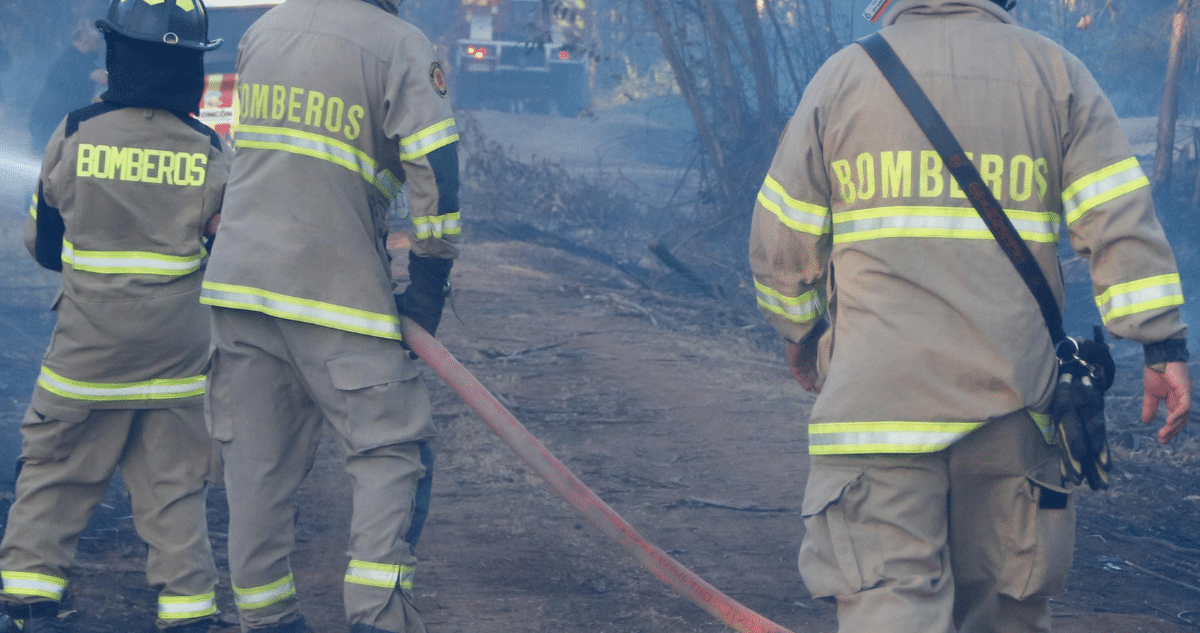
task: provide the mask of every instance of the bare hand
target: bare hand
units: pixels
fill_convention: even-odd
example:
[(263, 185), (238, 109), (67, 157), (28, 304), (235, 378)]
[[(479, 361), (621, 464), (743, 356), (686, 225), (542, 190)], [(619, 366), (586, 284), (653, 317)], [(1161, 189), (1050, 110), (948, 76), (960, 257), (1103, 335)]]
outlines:
[(217, 213), (212, 216), (206, 225), (204, 233), (206, 237), (215, 237), (221, 218), (221, 214)]
[(785, 355), (790, 371), (803, 388), (810, 392), (819, 393), (817, 365), (817, 347), (815, 343), (810, 345), (802, 345), (785, 339)]
[(1165, 400), (1167, 405), (1166, 422), (1158, 433), (1160, 444), (1167, 444), (1172, 440), (1186, 427), (1190, 412), (1192, 389), (1189, 369), (1185, 362), (1167, 362), (1162, 373), (1148, 367), (1144, 368), (1144, 398), (1142, 414), (1142, 422), (1148, 424), (1154, 421), (1161, 401)]

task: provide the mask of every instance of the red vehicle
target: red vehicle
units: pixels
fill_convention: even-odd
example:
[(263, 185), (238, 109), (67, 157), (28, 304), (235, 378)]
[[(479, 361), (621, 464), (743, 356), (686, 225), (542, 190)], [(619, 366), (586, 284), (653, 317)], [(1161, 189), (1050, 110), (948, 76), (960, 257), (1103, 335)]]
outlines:
[(206, 84), (200, 107), (198, 119), (215, 130), (231, 144), (237, 120), (236, 67), (238, 43), (250, 25), (267, 11), (285, 0), (207, 0), (205, 4), (208, 10), (210, 39), (219, 38), (224, 39), (224, 44), (216, 50), (205, 54)]

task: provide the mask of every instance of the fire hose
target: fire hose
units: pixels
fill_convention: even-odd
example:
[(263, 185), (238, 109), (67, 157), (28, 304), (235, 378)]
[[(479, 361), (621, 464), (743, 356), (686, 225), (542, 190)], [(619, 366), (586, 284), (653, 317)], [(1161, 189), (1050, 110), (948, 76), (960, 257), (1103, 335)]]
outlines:
[(435, 339), (409, 318), (401, 316), (402, 335), (409, 347), (421, 357), (518, 455), (520, 459), (540, 476), (590, 523), (616, 542), (660, 580), (731, 628), (742, 633), (792, 633), (786, 629), (744, 606), (715, 588), (636, 532), (633, 527), (594, 493), (553, 455), (464, 367)]

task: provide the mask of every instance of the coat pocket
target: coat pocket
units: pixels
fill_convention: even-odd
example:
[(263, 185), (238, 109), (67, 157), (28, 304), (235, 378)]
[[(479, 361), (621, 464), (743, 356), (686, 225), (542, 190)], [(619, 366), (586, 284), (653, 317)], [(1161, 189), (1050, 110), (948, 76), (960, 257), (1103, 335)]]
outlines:
[(862, 485), (862, 470), (828, 469), (810, 471), (803, 501), (802, 510), (805, 532), (799, 554), (800, 575), (814, 598), (853, 594), (863, 589), (863, 576), (852, 538), (844, 502), (848, 491)]
[(344, 425), (343, 432), (352, 450), (359, 453), (383, 446), (421, 439), (432, 435), (431, 412), (427, 393), (415, 366), (397, 346), (379, 351), (342, 356), (328, 361), (327, 366), (333, 386), (342, 394), (345, 405), (345, 418), (344, 422), (332, 421), (335, 426)]

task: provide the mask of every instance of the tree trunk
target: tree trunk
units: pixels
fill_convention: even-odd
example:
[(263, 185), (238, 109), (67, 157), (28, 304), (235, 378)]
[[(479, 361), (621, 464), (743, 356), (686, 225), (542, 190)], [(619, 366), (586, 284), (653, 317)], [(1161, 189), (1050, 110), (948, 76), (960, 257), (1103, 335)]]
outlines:
[(1169, 192), (1174, 155), (1175, 131), (1178, 112), (1178, 86), (1184, 46), (1187, 33), (1187, 11), (1191, 0), (1177, 0), (1177, 9), (1172, 22), (1172, 35), (1169, 51), (1163, 100), (1161, 106), (1158, 124), (1157, 147), (1154, 165), (1153, 184), (1155, 193), (1160, 196)]
[(775, 128), (777, 117), (777, 97), (776, 80), (768, 59), (765, 41), (755, 0), (738, 0), (737, 9), (746, 30), (750, 54), (750, 66), (754, 77), (758, 103), (758, 119), (763, 125)]

